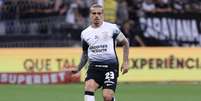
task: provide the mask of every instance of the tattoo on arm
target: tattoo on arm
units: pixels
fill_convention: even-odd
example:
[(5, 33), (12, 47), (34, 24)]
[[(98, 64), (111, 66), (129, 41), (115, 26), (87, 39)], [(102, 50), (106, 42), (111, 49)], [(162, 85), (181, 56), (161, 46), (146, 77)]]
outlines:
[(82, 54), (80, 62), (78, 66), (78, 71), (80, 71), (84, 66), (87, 62), (88, 59), (87, 50), (86, 51), (84, 50)]

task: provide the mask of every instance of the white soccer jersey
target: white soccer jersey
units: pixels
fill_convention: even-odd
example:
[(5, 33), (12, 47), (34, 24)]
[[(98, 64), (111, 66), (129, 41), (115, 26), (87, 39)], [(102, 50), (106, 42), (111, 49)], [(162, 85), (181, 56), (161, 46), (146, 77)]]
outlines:
[(96, 28), (93, 28), (90, 26), (83, 31), (82, 30), (81, 37), (83, 46), (83, 49), (87, 49), (88, 53), (89, 63), (100, 64), (118, 64), (118, 61), (115, 49), (116, 41), (122, 41), (125, 36), (123, 34), (115, 24), (112, 24), (107, 22), (103, 22), (103, 23), (100, 27)]

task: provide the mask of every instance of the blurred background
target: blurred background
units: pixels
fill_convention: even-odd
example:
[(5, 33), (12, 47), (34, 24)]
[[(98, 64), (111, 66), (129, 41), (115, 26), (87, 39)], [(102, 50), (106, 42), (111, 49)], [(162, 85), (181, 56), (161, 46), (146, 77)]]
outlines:
[[(127, 75), (120, 75), (116, 96), (117, 101), (150, 101), (200, 101), (201, 97), (201, 88), (200, 84), (201, 80), (201, 55), (199, 55), (201, 50), (201, 0), (0, 0), (0, 101), (83, 101), (84, 84), (83, 84), (86, 74), (87, 66), (83, 69), (81, 73), (73, 76), (70, 71), (74, 69), (79, 62), (81, 53), (80, 38), (81, 31), (90, 25), (89, 16), (89, 8), (94, 2), (104, 6), (104, 20), (117, 24), (119, 28), (125, 35), (129, 41), (130, 45), (129, 66), (130, 69)], [(117, 53), (121, 64), (122, 62), (122, 49), (117, 47)], [(102, 101), (101, 89), (96, 94), (98, 101)]]
[(199, 47), (201, 44), (201, 24), (200, 26), (201, 16), (200, 12), (201, 10), (201, 4), (200, 0), (104, 0), (38, 0), (0, 0), (0, 47), (75, 47), (80, 46), (80, 32), (90, 24), (89, 17), (89, 9), (90, 5), (94, 3), (98, 3), (104, 6), (105, 14), (105, 20), (114, 23), (116, 23), (129, 40), (131, 46), (137, 47), (140, 46), (173, 46), (190, 47), (194, 46)]

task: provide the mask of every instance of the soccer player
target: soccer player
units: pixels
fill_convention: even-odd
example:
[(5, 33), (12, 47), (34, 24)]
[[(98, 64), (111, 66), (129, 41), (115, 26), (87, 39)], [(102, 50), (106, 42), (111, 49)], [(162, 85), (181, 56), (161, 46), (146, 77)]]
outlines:
[(123, 34), (116, 25), (111, 23), (107, 22), (104, 21), (104, 13), (102, 5), (94, 4), (90, 7), (90, 13), (91, 25), (84, 30), (83, 30), (81, 34), (82, 48), (83, 50), (80, 62), (77, 70), (73, 71), (73, 73), (76, 73), (80, 71), (88, 61), (89, 63), (89, 67), (87, 72), (87, 76), (85, 80), (85, 93), (84, 97), (85, 101), (95, 101), (94, 93), (98, 88), (102, 87), (104, 101), (115, 101), (114, 95), (117, 83), (118, 71), (119, 71), (118, 66), (119, 66), (117, 57), (115, 49), (116, 45), (116, 41), (117, 42), (123, 45), (123, 63), (121, 68), (122, 74), (124, 74), (128, 72), (128, 63), (129, 45), (128, 41)]

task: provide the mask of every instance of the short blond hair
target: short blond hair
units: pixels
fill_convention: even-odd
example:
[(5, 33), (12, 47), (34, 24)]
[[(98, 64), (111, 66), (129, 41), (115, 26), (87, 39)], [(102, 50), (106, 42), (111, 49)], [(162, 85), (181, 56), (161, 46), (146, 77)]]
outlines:
[(103, 6), (96, 3), (94, 4), (92, 4), (90, 8), (90, 13), (91, 11), (91, 9), (96, 8), (101, 8), (103, 12)]

